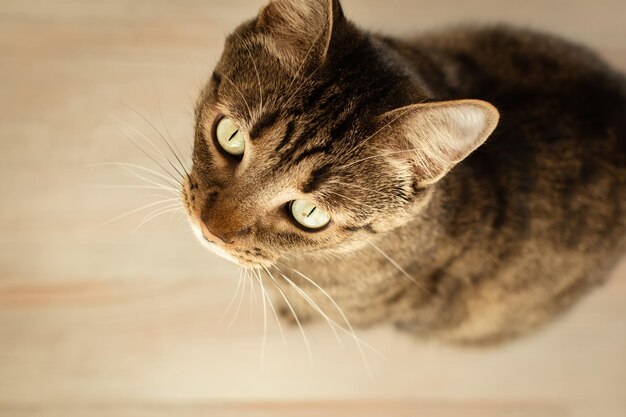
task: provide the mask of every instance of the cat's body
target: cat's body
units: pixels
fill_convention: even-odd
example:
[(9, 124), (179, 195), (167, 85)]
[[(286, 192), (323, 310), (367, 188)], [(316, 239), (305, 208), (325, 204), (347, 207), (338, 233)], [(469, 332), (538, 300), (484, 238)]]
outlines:
[[(405, 65), (411, 65), (438, 99), (482, 98), (494, 104), (502, 114), (499, 125), (488, 141), (433, 186), (433, 199), (413, 222), (372, 241), (420, 284), (416, 285), (375, 248), (329, 261), (304, 260), (297, 263), (297, 269), (319, 282), (335, 299), (354, 323), (369, 324), (390, 321), (415, 334), (460, 343), (491, 343), (519, 335), (549, 319), (572, 304), (591, 287), (598, 284), (626, 248), (626, 83), (589, 52), (551, 37), (505, 27), (490, 29), (461, 29), (427, 36), (409, 44), (387, 39), (384, 43), (400, 53)], [(316, 288), (296, 275), (295, 279), (339, 322), (338, 312)], [(312, 315), (317, 315), (306, 303), (299, 302)]]
[[(286, 296), (300, 321), (319, 316), (316, 305), (339, 324), (345, 323), (339, 306), (353, 325), (391, 324), (419, 336), (457, 343), (480, 344), (498, 342), (527, 332), (564, 310), (602, 280), (626, 248), (626, 84), (623, 78), (586, 50), (551, 37), (509, 28), (458, 29), (405, 41), (365, 34), (344, 21), (337, 1), (314, 0), (329, 7), (331, 25), (321, 25), (320, 36), (331, 31), (317, 63), (297, 66), (316, 53), (317, 38), (293, 45), (294, 27), (278, 42), (265, 38), (285, 35), (274, 26), (324, 13), (322, 8), (309, 15), (301, 11), (283, 21), (280, 14), (292, 8), (308, 8), (293, 0), (273, 1), (257, 20), (243, 26), (235, 33), (241, 44), (247, 38), (245, 53), (233, 46), (224, 55), (235, 63), (221, 62), (200, 103), (210, 108), (198, 114), (198, 131), (204, 130), (220, 112), (242, 110), (247, 91), (254, 92), (267, 70), (276, 69), (255, 100), (279, 102), (278, 116), (239, 116), (239, 126), (248, 126), (255, 153), (267, 160), (267, 173), (243, 161), (221, 177), (202, 134), (197, 138), (194, 170), (184, 194), (191, 214), (207, 225), (205, 236), (228, 236), (222, 249), (248, 263), (251, 256), (272, 261), (278, 297)], [(257, 207), (240, 193), (256, 194), (292, 182), (335, 216), (336, 222), (318, 232), (295, 233), (267, 207), (261, 220), (233, 219), (238, 207)], [(474, 145), (446, 153), (447, 137), (482, 136)], [(228, 71), (231, 104), (214, 111), (212, 102), (224, 100), (220, 79)], [(440, 132), (436, 124), (422, 122), (431, 112), (447, 112), (439, 120), (455, 126)], [(479, 99), (492, 104), (501, 112), (498, 127), (484, 144), (496, 121), (489, 107), (462, 99)], [(246, 77), (242, 67), (249, 57), (258, 59)], [(285, 42), (301, 54), (281, 55)], [(242, 169), (249, 173), (235, 186), (229, 185)], [(280, 192), (280, 188), (255, 198), (263, 202)], [(294, 91), (285, 91), (300, 75), (303, 80)], [(206, 189), (196, 198), (192, 192), (203, 182)], [(286, 276), (305, 291), (310, 299), (285, 280)], [(256, 54), (257, 48), (266, 49), (271, 59)], [(472, 106), (480, 106), (485, 116), (473, 114)], [(485, 127), (463, 130), (468, 123)], [(418, 154), (407, 157), (407, 145)], [(289, 75), (283, 83), (279, 74), (283, 70)], [(431, 136), (445, 143), (429, 144)], [(453, 113), (446, 103), (457, 103)], [(458, 119), (458, 110), (469, 116)], [(373, 138), (370, 150), (363, 145)], [(207, 202), (195, 208), (196, 200)]]

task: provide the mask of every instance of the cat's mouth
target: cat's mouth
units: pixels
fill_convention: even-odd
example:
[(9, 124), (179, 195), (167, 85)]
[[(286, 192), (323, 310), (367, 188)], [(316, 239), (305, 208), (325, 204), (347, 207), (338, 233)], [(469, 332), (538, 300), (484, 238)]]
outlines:
[(236, 264), (243, 267), (272, 267), (272, 262), (255, 252), (247, 250), (240, 251), (236, 249), (228, 250), (220, 244), (204, 234), (201, 226), (194, 220), (192, 216), (187, 216), (193, 232), (202, 245), (215, 254)]

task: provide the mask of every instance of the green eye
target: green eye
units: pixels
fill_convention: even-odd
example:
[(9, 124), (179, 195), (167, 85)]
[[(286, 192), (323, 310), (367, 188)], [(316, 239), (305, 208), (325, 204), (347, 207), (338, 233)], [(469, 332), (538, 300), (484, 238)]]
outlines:
[(235, 156), (239, 156), (243, 155), (245, 148), (245, 137), (240, 129), (231, 119), (224, 117), (219, 122), (216, 129), (217, 140), (221, 147), (228, 153)]
[(291, 201), (290, 206), (290, 210), (291, 214), (296, 221), (303, 226), (310, 229), (319, 229), (327, 225), (330, 220), (330, 216), (323, 210), (310, 200), (302, 199)]

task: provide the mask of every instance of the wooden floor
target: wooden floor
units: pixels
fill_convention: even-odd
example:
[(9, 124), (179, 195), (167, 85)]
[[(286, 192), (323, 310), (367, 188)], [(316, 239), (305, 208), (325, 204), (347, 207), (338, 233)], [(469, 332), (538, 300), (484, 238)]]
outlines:
[[(166, 213), (132, 232), (146, 215), (161, 206), (157, 204), (105, 225), (106, 220), (158, 200), (162, 190), (130, 188), (144, 184), (120, 167), (94, 164), (112, 161), (156, 167), (124, 137), (146, 144), (142, 136), (158, 141), (150, 123), (166, 135), (169, 131), (185, 154), (191, 149), (193, 100), (218, 56), (225, 33), (260, 8), (262, 0), (104, 1), (60, 0), (0, 0), (0, 367), (0, 417), (309, 416), (626, 416), (626, 261), (617, 268), (610, 283), (593, 294), (558, 323), (523, 341), (495, 350), (461, 350), (420, 343), (381, 327), (358, 335), (381, 354), (366, 348), (364, 362), (350, 338), (342, 339), (343, 349), (323, 324), (305, 330), (311, 346), (311, 359), (297, 329), (285, 329), (285, 343), (274, 320), (270, 321), (263, 350), (263, 312), (257, 286), (255, 299), (248, 283), (224, 316), (238, 284), (239, 269), (207, 253), (194, 241), (180, 213)], [(506, 21), (550, 30), (595, 46), (614, 64), (626, 70), (626, 5), (625, 1), (477, 0), (461, 4), (431, 0), (344, 0), (346, 13), (364, 26), (392, 33), (408, 33), (459, 21)]]

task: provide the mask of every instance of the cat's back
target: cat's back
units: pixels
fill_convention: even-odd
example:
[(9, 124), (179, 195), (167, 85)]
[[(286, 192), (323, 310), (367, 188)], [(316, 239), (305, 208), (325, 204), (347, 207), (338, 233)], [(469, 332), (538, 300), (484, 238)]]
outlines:
[(441, 180), (439, 202), (433, 206), (446, 230), (436, 255), (453, 246), (459, 249), (443, 263), (446, 277), (462, 277), (472, 283), (460, 297), (449, 293), (448, 298), (457, 300), (465, 320), (451, 335), (453, 340), (485, 342), (523, 333), (565, 309), (606, 276), (606, 272), (626, 249), (626, 83), (623, 75), (612, 69), (591, 51), (555, 37), (506, 27), (460, 29), (438, 33), (396, 45), (396, 49), (424, 80), (435, 100), (480, 99), (492, 102), (500, 112), (500, 123), (489, 139)]
[[(552, 245), (567, 249), (594, 250), (623, 246), (626, 229), (626, 82), (624, 76), (611, 68), (592, 52), (585, 48), (553, 36), (507, 27), (456, 29), (422, 37), (409, 43), (407, 49), (400, 48), (401, 53), (415, 65), (438, 99), (476, 98), (492, 102), (500, 112), (500, 123), (493, 135), (450, 174), (450, 180), (461, 188), (462, 179), (472, 176), (481, 189), (473, 199), (490, 199), (493, 227), (515, 239), (549, 239)], [(484, 209), (487, 203), (474, 201)]]

